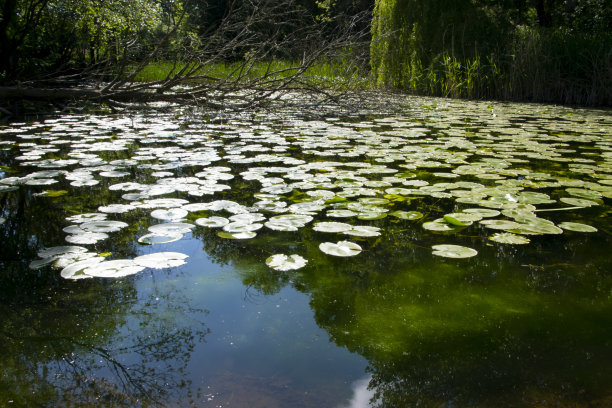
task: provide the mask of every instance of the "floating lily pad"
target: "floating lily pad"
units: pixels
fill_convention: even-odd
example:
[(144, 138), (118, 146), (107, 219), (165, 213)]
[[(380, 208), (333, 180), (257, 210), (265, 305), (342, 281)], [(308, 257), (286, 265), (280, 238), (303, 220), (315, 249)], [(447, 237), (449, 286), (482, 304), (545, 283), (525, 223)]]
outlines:
[(326, 215), (330, 217), (340, 218), (344, 218), (353, 217), (357, 215), (357, 213), (351, 210), (341, 209), (337, 209), (335, 210), (329, 210)]
[(480, 217), (485, 218), (490, 218), (495, 217), (500, 215), (500, 211), (492, 209), (484, 208), (470, 208), (468, 209), (464, 209), (462, 212), (466, 213), (479, 215)]
[(131, 260), (113, 260), (109, 261), (105, 261), (97, 263), (82, 270), (84, 274), (94, 277), (111, 278), (116, 278), (123, 277), (135, 274), (145, 269), (145, 267), (137, 264)]
[(178, 220), (182, 219), (188, 215), (188, 211), (181, 208), (171, 208), (169, 209), (157, 209), (151, 212), (151, 216), (158, 219), (172, 221)]
[(136, 207), (130, 204), (110, 204), (112, 205), (98, 207), (98, 211), (102, 212), (103, 213), (125, 213), (134, 210)]
[(427, 230), (441, 232), (456, 232), (464, 228), (463, 227), (452, 225), (448, 223), (443, 218), (439, 218), (433, 221), (423, 223), (422, 227)]
[(388, 213), (382, 212), (361, 212), (357, 214), (357, 219), (362, 220), (377, 220), (381, 219), (386, 218), (387, 214)]
[(219, 237), (229, 239), (236, 239), (240, 240), (245, 239), (249, 239), (254, 238), (257, 234), (256, 232), (252, 231), (237, 232), (233, 233), (224, 231), (219, 231), (217, 234)]
[(98, 254), (94, 252), (80, 252), (78, 253), (67, 253), (60, 255), (56, 257), (53, 263), (53, 268), (63, 268), (71, 264), (98, 256)]
[(423, 218), (423, 213), (416, 211), (395, 211), (390, 213), (390, 215), (392, 215), (398, 218), (406, 220), (417, 220)]
[(236, 222), (232, 222), (222, 227), (224, 231), (231, 233), (253, 232), (258, 230), (262, 228), (264, 224), (258, 223), (252, 223)]
[(586, 207), (597, 206), (600, 204), (595, 201), (588, 199), (581, 198), (567, 197), (563, 197), (558, 200), (566, 204), (579, 207)]
[(94, 244), (109, 237), (108, 234), (100, 232), (88, 232), (84, 231), (81, 233), (72, 235), (68, 235), (65, 239), (67, 242), (75, 244)]
[(288, 256), (284, 254), (275, 254), (266, 259), (266, 264), (271, 268), (275, 270), (281, 271), (296, 270), (301, 268), (305, 266), (308, 261), (304, 258), (299, 255), (295, 254)]
[(243, 213), (239, 214), (236, 214), (229, 217), (229, 220), (233, 222), (249, 224), (250, 223), (255, 223), (266, 220), (266, 218), (264, 215), (257, 213)]
[(443, 244), (441, 245), (436, 245), (432, 246), (433, 252), (434, 255), (449, 258), (467, 258), (475, 256), (478, 254), (478, 251), (468, 247), (456, 245)]
[(314, 224), (313, 229), (315, 231), (333, 233), (343, 233), (349, 231), (353, 228), (351, 224), (336, 222), (318, 222)]
[(190, 232), (195, 226), (191, 224), (180, 222), (171, 222), (169, 223), (165, 223), (153, 225), (148, 228), (149, 232), (156, 234), (160, 234), (162, 235), (170, 233), (171, 234), (177, 233), (180, 234), (185, 234)]
[(229, 224), (231, 222), (226, 218), (215, 216), (211, 216), (213, 217), (209, 217), (199, 218), (195, 220), (195, 223), (200, 226), (214, 228), (220, 228), (225, 226)]
[(71, 253), (83, 253), (88, 251), (88, 249), (84, 247), (78, 246), (57, 246), (41, 250), (36, 254), (42, 258), (56, 257), (64, 254)]
[(82, 271), (101, 262), (105, 259), (101, 257), (93, 257), (91, 258), (75, 262), (63, 268), (60, 274), (61, 278), (74, 280), (91, 278), (94, 276), (84, 274)]
[(354, 256), (360, 253), (363, 249), (358, 244), (348, 241), (340, 241), (336, 243), (328, 242), (321, 243), (319, 246), (320, 250), (326, 254), (341, 257), (345, 257)]
[(141, 266), (150, 268), (159, 269), (174, 267), (180, 266), (186, 263), (185, 260), (188, 256), (188, 255), (176, 252), (158, 252), (160, 253), (155, 253), (139, 256), (133, 259), (136, 264)]
[(508, 230), (521, 227), (521, 225), (517, 222), (509, 220), (483, 220), (479, 223), (490, 229), (503, 230)]
[(66, 220), (72, 222), (76, 223), (80, 223), (98, 221), (106, 220), (108, 217), (108, 215), (103, 213), (85, 213), (83, 214), (79, 214), (72, 216), (67, 217)]
[(124, 222), (119, 221), (107, 220), (103, 220), (99, 221), (90, 221), (80, 224), (80, 228), (87, 232), (102, 232), (100, 233), (113, 232), (118, 231), (128, 226), (128, 224)]
[(150, 245), (168, 243), (172, 242), (177, 241), (183, 238), (183, 234), (176, 232), (167, 232), (163, 233), (155, 233), (147, 234), (139, 238), (138, 242), (142, 244), (146, 244)]
[(503, 232), (505, 233), (496, 233), (489, 237), (490, 240), (500, 243), (507, 244), (520, 245), (527, 244), (531, 241), (528, 238), (518, 235), (511, 233)]
[(343, 232), (347, 235), (363, 237), (373, 237), (381, 235), (380, 228), (372, 226), (353, 226), (350, 231)]
[(578, 232), (598, 232), (597, 228), (593, 227), (589, 225), (580, 223), (572, 222), (564, 222), (557, 225), (561, 228), (561, 229), (566, 230)]

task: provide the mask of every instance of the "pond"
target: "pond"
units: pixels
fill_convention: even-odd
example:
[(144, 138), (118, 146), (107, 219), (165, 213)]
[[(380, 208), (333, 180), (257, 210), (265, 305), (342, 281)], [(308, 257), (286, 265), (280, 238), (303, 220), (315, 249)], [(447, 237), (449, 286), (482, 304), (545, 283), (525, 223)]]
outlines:
[(394, 110), (314, 117), (292, 110), (218, 115), (194, 112), (68, 115), (27, 123), (14, 123), (0, 128), (0, 351), (0, 406), (327, 407), (368, 407), (609, 406), (612, 402), (612, 116), (609, 111), (536, 105), (398, 97), (388, 101)]

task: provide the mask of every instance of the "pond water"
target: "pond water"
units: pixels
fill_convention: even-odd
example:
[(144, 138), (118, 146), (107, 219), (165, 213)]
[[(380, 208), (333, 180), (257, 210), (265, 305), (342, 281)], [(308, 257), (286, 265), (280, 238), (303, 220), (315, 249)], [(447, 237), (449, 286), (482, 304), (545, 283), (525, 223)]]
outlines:
[(0, 406), (363, 407), (612, 406), (612, 222), (612, 118), (610, 111), (407, 97), (390, 100), (394, 111), (311, 118), (294, 111), (211, 116), (195, 112), (120, 115), (72, 115), (0, 127), (0, 352)]

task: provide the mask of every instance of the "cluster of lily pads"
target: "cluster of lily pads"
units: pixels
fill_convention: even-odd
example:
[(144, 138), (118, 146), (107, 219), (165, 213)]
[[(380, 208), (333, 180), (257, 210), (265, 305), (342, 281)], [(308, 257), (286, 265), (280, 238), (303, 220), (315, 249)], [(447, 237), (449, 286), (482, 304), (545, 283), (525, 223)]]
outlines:
[[(412, 109), (404, 115), (352, 120), (302, 120), (288, 114), (284, 120), (251, 120), (236, 118), (219, 124), (193, 120), (188, 125), (168, 116), (131, 119), (99, 116), (61, 118), (34, 125), (11, 126), (0, 130), (2, 150), (19, 150), (15, 158), (22, 169), (36, 169), (24, 175), (0, 178), (0, 194), (20, 188), (47, 188), (61, 182), (73, 188), (88, 188), (106, 180), (109, 190), (117, 194), (116, 201), (91, 212), (69, 216), (65, 240), (72, 245), (94, 245), (129, 225), (124, 221), (108, 219), (112, 215), (140, 211), (158, 222), (136, 240), (145, 246), (176, 241), (196, 228), (217, 228), (219, 237), (242, 240), (255, 238), (261, 229), (280, 233), (308, 227), (336, 238), (318, 245), (325, 254), (342, 257), (359, 255), (369, 238), (380, 236), (385, 229), (373, 224), (387, 217), (444, 236), (449, 243), (432, 245), (432, 255), (450, 258), (475, 257), (477, 250), (455, 244), (451, 235), (475, 225), (497, 244), (526, 245), (534, 235), (559, 235), (565, 231), (596, 232), (596, 227), (570, 219), (556, 224), (541, 214), (565, 211), (575, 214), (589, 207), (605, 206), (612, 197), (612, 142), (609, 122), (593, 115), (569, 116), (562, 121), (547, 121), (521, 111), (520, 116), (530, 120), (516, 121), (517, 114), (504, 105), (467, 107), (447, 102), (452, 109)], [(161, 252), (143, 260), (108, 260), (80, 246), (61, 246), (42, 251), (32, 267), (53, 263), (65, 278), (124, 276), (154, 265), (175, 266), (182, 263), (187, 255)], [(300, 254), (274, 254), (265, 261), (270, 268), (280, 270), (300, 269), (308, 263)], [(452, 202), (457, 210), (445, 214), (409, 208), (415, 200)], [(248, 184), (258, 190), (243, 203), (219, 198), (237, 190), (236, 183)], [(117, 151), (129, 157), (107, 161), (103, 155)], [(189, 221), (188, 214), (205, 212), (208, 216)], [(590, 132), (577, 132), (577, 126)]]

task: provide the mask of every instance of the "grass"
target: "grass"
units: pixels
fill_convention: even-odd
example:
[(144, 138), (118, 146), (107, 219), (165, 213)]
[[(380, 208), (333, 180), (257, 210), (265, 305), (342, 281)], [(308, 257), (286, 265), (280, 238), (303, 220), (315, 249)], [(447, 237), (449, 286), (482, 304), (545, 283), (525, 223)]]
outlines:
[[(260, 61), (252, 63), (243, 61), (217, 63), (204, 65), (199, 68), (197, 75), (192, 81), (196, 83), (219, 80), (251, 82), (261, 80), (273, 81), (287, 79), (296, 74), (302, 69), (299, 62), (284, 60), (272, 60), (270, 61)], [(360, 87), (366, 87), (369, 83), (367, 76), (362, 74), (360, 70), (345, 63), (325, 60), (317, 62), (306, 69), (303, 73), (301, 79), (307, 82), (322, 86), (331, 86), (350, 82)], [(179, 65), (166, 61), (158, 61), (148, 65), (136, 75), (135, 82), (149, 82), (162, 81), (182, 69), (185, 65)]]
[(404, 55), (391, 55), (382, 58), (395, 59), (395, 63), (383, 63), (373, 69), (373, 79), (380, 85), (397, 87), (420, 95), (443, 96), (459, 98), (549, 102), (593, 106), (612, 106), (612, 34), (590, 35), (572, 32), (547, 31), (530, 28), (523, 28), (516, 31), (502, 52), (478, 55), (466, 58), (457, 57), (448, 51), (439, 54), (426, 65), (421, 62), (418, 53), (401, 50)]

